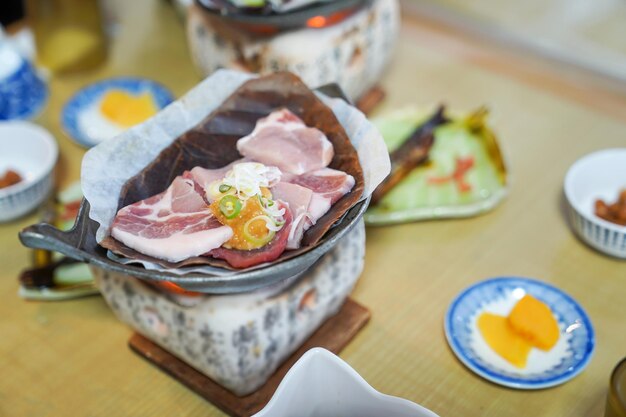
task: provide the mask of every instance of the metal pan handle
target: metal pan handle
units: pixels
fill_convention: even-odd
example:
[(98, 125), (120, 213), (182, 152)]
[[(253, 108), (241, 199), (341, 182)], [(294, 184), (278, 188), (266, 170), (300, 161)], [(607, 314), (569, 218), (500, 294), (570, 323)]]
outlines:
[(80, 261), (88, 261), (88, 255), (85, 251), (81, 250), (83, 240), (86, 235), (85, 227), (78, 226), (86, 223), (79, 220), (87, 214), (89, 209), (87, 201), (83, 200), (74, 227), (68, 231), (62, 231), (47, 223), (41, 223), (30, 226), (22, 230), (19, 234), (19, 239), (24, 246), (35, 249), (40, 249), (59, 252), (73, 259)]

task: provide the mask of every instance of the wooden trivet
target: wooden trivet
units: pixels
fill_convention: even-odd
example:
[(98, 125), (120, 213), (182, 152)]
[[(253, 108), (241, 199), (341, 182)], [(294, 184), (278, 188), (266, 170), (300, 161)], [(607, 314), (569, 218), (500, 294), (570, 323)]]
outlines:
[(366, 115), (368, 115), (372, 112), (374, 108), (380, 104), (384, 99), (386, 95), (385, 91), (379, 86), (375, 86), (366, 92), (358, 99), (356, 103), (356, 107), (360, 110)]
[(129, 341), (129, 347), (138, 354), (231, 416), (242, 417), (247, 417), (259, 411), (267, 404), (285, 375), (292, 366), (305, 352), (314, 347), (323, 347), (334, 353), (338, 354), (369, 320), (371, 315), (369, 310), (349, 298), (337, 314), (329, 319), (292, 355), (281, 365), (273, 376), (257, 391), (244, 397), (237, 396), (213, 381), (170, 353), (141, 335), (135, 332)]

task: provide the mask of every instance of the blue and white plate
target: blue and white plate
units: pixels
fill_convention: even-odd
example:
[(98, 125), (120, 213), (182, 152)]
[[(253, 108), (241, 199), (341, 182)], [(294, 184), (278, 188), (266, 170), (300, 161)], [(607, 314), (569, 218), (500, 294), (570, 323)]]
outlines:
[[(579, 374), (588, 364), (593, 354), (595, 343), (594, 332), (590, 319), (580, 305), (572, 298), (560, 290), (543, 282), (526, 278), (508, 277), (501, 277), (482, 281), (464, 290), (451, 304), (446, 314), (444, 324), (446, 337), (452, 350), (463, 364), (483, 378), (498, 384), (519, 389), (540, 389), (562, 384)], [(525, 294), (529, 294), (547, 304), (557, 319), (561, 333), (558, 343), (548, 352), (534, 348), (530, 351), (526, 367), (522, 369), (513, 366), (493, 351), (484, 340), (477, 326), (478, 316), (485, 311), (506, 316), (514, 306)]]
[(105, 93), (112, 89), (125, 91), (134, 95), (138, 95), (148, 92), (152, 95), (156, 107), (160, 110), (172, 102), (174, 98), (170, 91), (160, 84), (148, 79), (130, 78), (117, 78), (107, 79), (90, 85), (80, 90), (67, 102), (62, 111), (61, 118), (62, 127), (71, 139), (82, 146), (91, 147), (122, 132), (124, 129), (107, 120), (99, 111), (99, 103)]

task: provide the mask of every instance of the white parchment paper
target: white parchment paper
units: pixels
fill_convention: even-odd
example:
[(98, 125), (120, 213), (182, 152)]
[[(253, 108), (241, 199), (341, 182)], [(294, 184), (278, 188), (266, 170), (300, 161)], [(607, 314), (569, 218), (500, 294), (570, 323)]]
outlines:
[[(109, 229), (117, 211), (117, 205), (120, 193), (127, 180), (137, 174), (157, 157), (162, 150), (168, 146), (179, 136), (199, 123), (245, 82), (255, 76), (231, 70), (218, 70), (182, 97), (145, 122), (130, 129), (114, 138), (101, 143), (87, 152), (82, 162), (81, 183), (84, 195), (90, 205), (89, 217), (100, 224), (95, 238), (99, 242), (109, 234)], [(386, 147), (380, 134), (361, 112), (340, 99), (334, 99), (318, 93), (318, 97), (332, 109), (357, 151), (363, 171), (365, 184), (363, 198), (369, 196), (390, 171), (390, 163)], [(150, 269), (162, 268), (151, 264), (145, 266)], [(211, 268), (209, 274), (214, 275), (217, 268)]]

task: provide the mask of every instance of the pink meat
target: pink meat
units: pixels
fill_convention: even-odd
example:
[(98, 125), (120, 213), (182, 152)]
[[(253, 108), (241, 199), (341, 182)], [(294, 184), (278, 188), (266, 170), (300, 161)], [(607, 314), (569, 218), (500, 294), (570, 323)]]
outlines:
[(324, 168), (329, 164), (333, 157), (334, 151), (332, 144), (320, 130), (307, 127), (301, 119), (286, 109), (273, 112), (268, 116), (258, 121), (255, 128), (251, 134), (240, 139), (237, 143), (237, 149), (244, 156), (267, 165), (278, 167), (281, 171), (298, 175)]
[(284, 182), (280, 182), (271, 189), (273, 199), (286, 203), (293, 219), (291, 226), (286, 248), (289, 249), (297, 249), (300, 245), (301, 240), (307, 224), (309, 215), (308, 210), (314, 193), (309, 189), (296, 184)]
[(329, 200), (331, 205), (336, 202), (353, 188), (355, 181), (353, 177), (345, 172), (328, 168), (324, 168), (313, 172), (309, 172), (303, 175), (293, 176), (285, 176), (282, 180), (305, 187), (322, 197)]
[[(276, 234), (272, 241), (266, 245), (258, 249), (246, 251), (247, 250), (237, 250), (220, 247), (216, 249), (211, 250), (207, 255), (220, 259), (224, 259), (230, 265), (235, 268), (245, 268), (272, 261), (276, 259), (285, 251), (292, 221), (291, 211), (287, 209), (284, 216), (285, 222), (284, 226)], [(281, 203), (281, 208), (287, 206)]]
[(300, 243), (304, 232), (312, 226), (325, 214), (330, 210), (331, 206), (352, 189), (355, 183), (354, 178), (344, 172), (328, 168), (300, 175), (284, 175), (282, 181), (271, 189), (274, 198), (286, 202), (289, 207), (294, 220), (292, 224), (287, 246), (288, 249), (296, 249), (300, 247)]
[(168, 189), (159, 194), (120, 209), (112, 223), (111, 234), (114, 238), (141, 253), (173, 262), (177, 262), (191, 257), (200, 255), (220, 246), (232, 237), (232, 228), (223, 225), (214, 217), (204, 199), (196, 190), (196, 186), (192, 180), (179, 175), (172, 183)]

